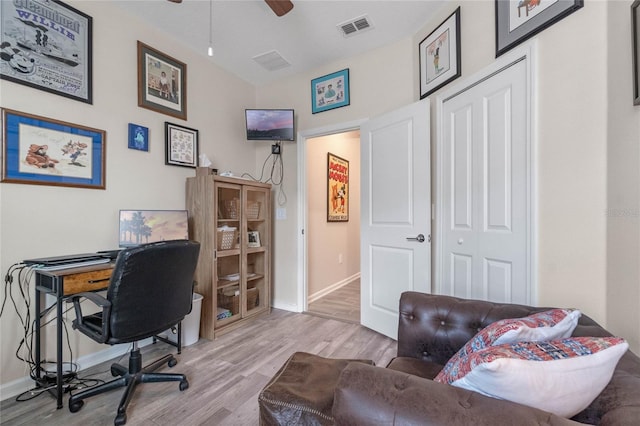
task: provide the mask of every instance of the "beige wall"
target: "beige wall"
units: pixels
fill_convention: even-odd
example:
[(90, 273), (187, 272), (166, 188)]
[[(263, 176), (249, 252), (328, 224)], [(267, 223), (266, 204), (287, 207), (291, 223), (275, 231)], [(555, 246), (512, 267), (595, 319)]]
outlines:
[[(294, 108), (296, 112), (296, 125), (298, 131), (310, 131), (375, 116), (413, 102), (413, 81), (414, 77), (412, 53), (414, 48), (412, 40), (407, 38), (369, 53), (325, 66), (311, 72), (307, 72), (267, 86), (257, 88), (256, 103), (259, 107), (277, 108), (288, 107)], [(298, 293), (297, 236), (300, 231), (298, 227), (298, 145), (299, 141), (295, 143), (283, 143), (282, 157), (285, 169), (285, 179), (282, 188), (286, 197), (286, 203), (280, 207), (286, 208), (287, 219), (274, 221), (274, 279), (273, 306), (284, 309), (297, 310), (302, 309), (298, 305)], [(351, 84), (350, 105), (316, 114), (311, 113), (310, 81), (314, 78), (319, 77), (349, 67)], [(269, 153), (269, 146), (258, 146), (256, 160), (260, 165)], [(277, 201), (284, 199), (276, 193), (273, 198)]]
[[(0, 267), (4, 274), (12, 264), (28, 258), (87, 252), (117, 247), (117, 222), (119, 208), (164, 209), (180, 209), (185, 207), (185, 178), (195, 174), (193, 169), (164, 165), (164, 122), (178, 123), (199, 130), (201, 152), (207, 153), (217, 168), (255, 172), (255, 147), (245, 141), (243, 109), (255, 106), (255, 88), (212, 64), (203, 56), (164, 36), (162, 32), (121, 14), (118, 8), (106, 1), (67, 1), (73, 6), (93, 17), (93, 106), (6, 81), (0, 81), (0, 102), (3, 107), (106, 130), (106, 190), (97, 190), (0, 183)], [(188, 64), (188, 122), (137, 107), (137, 39)], [(20, 325), (11, 303), (7, 303), (1, 320), (0, 381), (3, 385), (29, 374), (22, 363), (13, 355), (20, 340)], [(150, 148), (149, 153), (127, 149), (127, 125), (131, 122), (150, 128)], [(69, 332), (74, 359), (105, 348), (76, 333)], [(12, 285), (14, 297), (19, 297), (15, 281)], [(46, 332), (51, 342), (52, 330)], [(33, 284), (27, 290), (33, 295)]]
[(631, 52), (631, 23), (629, 17), (632, 0), (624, 1), (612, 2), (608, 5), (607, 60), (609, 65), (607, 111), (608, 126), (607, 143), (607, 208), (606, 212), (607, 226), (607, 323), (611, 329), (628, 339), (632, 347), (636, 348), (636, 354), (640, 345), (640, 179), (640, 106), (632, 106), (633, 85), (630, 71), (632, 67), (632, 56), (618, 52)]
[[(307, 196), (307, 225), (306, 234), (308, 259), (307, 270), (307, 296), (312, 297), (335, 285), (346, 284), (347, 280), (360, 272), (360, 140), (358, 131), (324, 136), (307, 140), (306, 154)], [(327, 222), (327, 152), (329, 152), (349, 161), (349, 222)]]
[[(535, 124), (537, 169), (535, 175), (537, 186), (537, 266), (534, 271), (538, 285), (538, 305), (576, 306), (613, 331), (627, 337), (636, 351), (640, 351), (638, 312), (640, 308), (638, 273), (638, 216), (624, 222), (604, 215), (613, 192), (622, 191), (628, 199), (623, 204), (637, 209), (638, 165), (637, 139), (640, 108), (630, 108), (627, 99), (622, 116), (615, 118), (608, 103), (620, 93), (629, 93), (630, 66), (622, 56), (629, 56), (629, 1), (603, 1), (587, 0), (584, 7), (536, 36), (538, 65), (536, 72), (537, 116)], [(295, 106), (298, 116), (298, 131), (304, 131), (370, 117), (418, 100), (418, 43), (452, 12), (456, 4), (443, 10), (410, 40), (402, 40), (389, 47), (333, 64), (257, 90), (257, 105)], [(462, 78), (470, 76), (495, 60), (494, 1), (461, 1)], [(296, 180), (291, 178), (288, 183), (288, 220), (276, 222), (275, 306), (295, 306), (297, 298), (296, 230), (297, 214)], [(351, 69), (352, 106), (314, 115), (310, 111), (309, 80), (344, 68)], [(611, 171), (618, 164), (608, 159), (609, 151), (622, 132), (635, 139), (616, 147), (618, 157), (630, 163), (622, 170)], [(287, 146), (286, 175), (297, 176), (295, 144)], [(607, 234), (614, 231), (629, 238), (612, 240)], [(620, 273), (611, 272), (612, 266)]]

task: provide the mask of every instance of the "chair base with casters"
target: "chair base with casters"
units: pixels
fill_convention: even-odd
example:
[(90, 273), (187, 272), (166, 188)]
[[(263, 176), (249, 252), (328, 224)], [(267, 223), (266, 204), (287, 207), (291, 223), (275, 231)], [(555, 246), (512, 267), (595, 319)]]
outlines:
[(74, 413), (80, 410), (84, 404), (83, 400), (89, 397), (107, 392), (117, 388), (124, 387), (126, 388), (117, 410), (117, 414), (114, 423), (117, 426), (126, 424), (126, 409), (133, 395), (134, 390), (139, 383), (178, 381), (180, 391), (186, 390), (189, 386), (188, 380), (184, 374), (160, 373), (155, 373), (154, 371), (166, 364), (170, 367), (176, 366), (177, 362), (173, 355), (166, 355), (143, 368), (142, 365), (142, 357), (136, 341), (134, 343), (130, 355), (128, 369), (120, 364), (114, 363), (111, 367), (111, 375), (120, 377), (114, 380), (72, 395), (69, 400), (69, 410)]

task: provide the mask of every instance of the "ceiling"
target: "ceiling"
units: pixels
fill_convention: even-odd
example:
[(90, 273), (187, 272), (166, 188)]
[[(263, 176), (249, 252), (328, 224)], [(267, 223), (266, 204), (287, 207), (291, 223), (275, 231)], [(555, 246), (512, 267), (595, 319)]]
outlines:
[[(294, 9), (282, 17), (277, 17), (263, 0), (214, 0), (211, 6), (209, 0), (183, 0), (181, 4), (163, 0), (128, 0), (113, 2), (126, 12), (135, 16), (166, 32), (186, 45), (206, 57), (209, 44), (209, 17), (212, 16), (212, 35), (214, 56), (208, 59), (250, 83), (259, 86), (345, 58), (360, 54), (415, 34), (447, 0), (420, 0), (416, 1), (394, 0), (293, 0)], [(276, 70), (267, 70), (252, 58), (275, 50), (289, 65)], [(370, 28), (345, 37), (338, 24), (366, 15)], [(151, 46), (158, 49), (162, 51), (162, 46)], [(176, 59), (180, 60), (179, 54), (173, 54)]]

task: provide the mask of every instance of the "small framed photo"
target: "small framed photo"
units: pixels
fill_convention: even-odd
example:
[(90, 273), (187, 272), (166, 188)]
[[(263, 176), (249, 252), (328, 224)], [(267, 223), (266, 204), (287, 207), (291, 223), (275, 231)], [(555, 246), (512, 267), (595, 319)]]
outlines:
[(138, 51), (138, 106), (185, 120), (187, 120), (187, 111), (186, 98), (187, 88), (187, 65), (139, 41), (137, 45)]
[(312, 113), (314, 114), (332, 109), (350, 105), (350, 100), (349, 89), (350, 85), (349, 76), (349, 69), (346, 69), (311, 80), (312, 108)]
[(197, 164), (199, 146), (198, 135), (198, 130), (189, 128), (175, 124), (165, 122), (165, 129), (166, 149), (165, 164), (187, 167), (196, 168)]
[(259, 247), (261, 246), (259, 232), (257, 231), (248, 231), (248, 247), (253, 247), (251, 248)]
[(528, 1), (514, 0), (496, 0), (496, 57), (501, 55), (579, 9), (583, 7), (583, 0)]
[(632, 24), (632, 47), (633, 69), (634, 105), (640, 105), (640, 0), (636, 0), (631, 4)]
[(148, 152), (149, 150), (149, 129), (146, 127), (131, 123), (128, 123), (128, 148)]
[(2, 123), (3, 127), (2, 140), (2, 182), (28, 184), (74, 187), (96, 189), (105, 189), (105, 175), (106, 131), (7, 109), (2, 109)]
[(420, 85), (420, 100), (446, 85), (461, 75), (460, 6), (447, 19), (419, 43)]

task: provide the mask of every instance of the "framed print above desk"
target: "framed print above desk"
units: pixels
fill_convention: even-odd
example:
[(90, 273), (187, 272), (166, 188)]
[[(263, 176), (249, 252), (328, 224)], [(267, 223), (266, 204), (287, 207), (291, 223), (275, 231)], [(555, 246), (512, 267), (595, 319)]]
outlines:
[(0, 34), (1, 57), (0, 68), (0, 78), (87, 103), (92, 104), (92, 17), (60, 1), (40, 0), (0, 1), (0, 15), (2, 22), (2, 30)]

